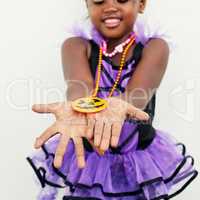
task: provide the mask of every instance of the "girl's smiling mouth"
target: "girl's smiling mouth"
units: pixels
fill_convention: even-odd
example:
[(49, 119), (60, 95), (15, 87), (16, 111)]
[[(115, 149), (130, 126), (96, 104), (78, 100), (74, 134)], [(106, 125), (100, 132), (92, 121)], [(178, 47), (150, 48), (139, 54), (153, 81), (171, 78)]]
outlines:
[(110, 18), (112, 19), (108, 19), (104, 21), (105, 26), (108, 28), (114, 28), (119, 26), (121, 21), (120, 19), (115, 19), (117, 18), (113, 19), (115, 18)]
[(102, 21), (104, 24), (106, 28), (115, 28), (119, 26), (122, 20), (122, 18), (117, 16), (106, 16), (108, 17), (104, 17), (102, 20)]

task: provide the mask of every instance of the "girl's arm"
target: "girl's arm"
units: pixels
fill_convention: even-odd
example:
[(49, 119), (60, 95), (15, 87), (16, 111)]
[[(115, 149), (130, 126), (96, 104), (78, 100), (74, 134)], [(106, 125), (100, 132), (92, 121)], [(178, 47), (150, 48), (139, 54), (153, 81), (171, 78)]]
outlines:
[[(167, 43), (162, 39), (158, 39), (156, 38), (149, 41), (144, 48), (141, 60), (139, 63), (133, 76), (130, 80), (126, 88), (126, 92), (122, 95), (121, 95), (116, 98), (121, 98), (126, 101), (138, 108), (144, 109), (160, 84), (165, 73), (168, 61), (169, 53), (169, 48)], [(93, 79), (91, 74), (88, 60), (90, 52), (90, 46), (88, 41), (84, 39), (77, 37), (67, 39), (62, 46), (62, 54), (63, 70), (65, 79), (68, 83), (67, 97), (70, 101), (79, 97), (88, 96), (89, 92), (91, 92), (94, 86)]]
[(124, 94), (120, 96), (122, 99), (143, 110), (144, 109), (159, 86), (161, 82), (167, 67), (169, 55), (169, 49), (168, 45), (164, 40), (160, 39), (151, 39), (145, 46), (143, 51), (141, 60), (138, 65), (134, 73), (134, 74), (129, 81), (126, 87), (126, 90)]
[(77, 98), (82, 97), (89, 96), (89, 95), (92, 91), (94, 84), (94, 80), (93, 80), (88, 61), (90, 47), (88, 41), (79, 37), (75, 37), (65, 40), (64, 42), (61, 50), (63, 70), (65, 80), (67, 83), (67, 89), (66, 94), (67, 100), (73, 100)]

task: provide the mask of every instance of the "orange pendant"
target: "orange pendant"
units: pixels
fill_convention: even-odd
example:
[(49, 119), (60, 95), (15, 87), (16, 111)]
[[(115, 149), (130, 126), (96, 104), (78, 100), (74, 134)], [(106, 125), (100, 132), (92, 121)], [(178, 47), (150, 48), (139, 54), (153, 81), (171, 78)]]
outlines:
[(72, 102), (72, 108), (77, 111), (79, 112), (86, 113), (93, 113), (98, 112), (103, 110), (108, 107), (108, 102), (104, 99), (96, 97), (83, 97), (85, 98), (80, 98)]

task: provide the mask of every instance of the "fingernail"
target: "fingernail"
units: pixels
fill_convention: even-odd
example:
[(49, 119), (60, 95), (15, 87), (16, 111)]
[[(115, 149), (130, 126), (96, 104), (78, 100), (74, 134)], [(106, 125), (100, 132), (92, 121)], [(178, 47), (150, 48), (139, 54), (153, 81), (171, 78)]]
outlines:
[(86, 166), (83, 164), (79, 164), (79, 168), (82, 169)]
[(95, 147), (99, 147), (99, 145), (98, 141), (94, 141), (94, 145)]
[(99, 153), (102, 157), (104, 155), (106, 150), (104, 149), (100, 149), (99, 152)]
[(35, 148), (39, 148), (41, 145), (41, 141), (38, 139), (36, 139), (34, 146)]
[(150, 117), (147, 113), (146, 116), (147, 121)]
[(107, 149), (107, 145), (103, 143), (103, 145), (102, 143), (99, 150), (101, 150), (99, 151), (104, 153)]
[(33, 106), (32, 104), (32, 110), (34, 111), (36, 107), (35, 103)]
[(79, 163), (79, 168), (82, 169), (85, 167), (85, 163)]
[(36, 143), (35, 141), (34, 148), (38, 149), (36, 148), (39, 148), (38, 145), (37, 141)]
[(85, 167), (85, 162), (84, 158), (79, 158), (82, 159), (78, 161), (78, 165), (80, 169), (81, 167), (81, 169)]
[(56, 168), (60, 168), (62, 164), (62, 160), (61, 157), (56, 157), (54, 161), (54, 165)]

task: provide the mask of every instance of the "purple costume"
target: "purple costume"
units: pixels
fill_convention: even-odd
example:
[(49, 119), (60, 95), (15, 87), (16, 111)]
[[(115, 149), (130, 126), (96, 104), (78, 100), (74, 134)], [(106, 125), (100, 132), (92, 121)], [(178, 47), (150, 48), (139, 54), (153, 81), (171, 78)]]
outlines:
[[(148, 123), (145, 123), (127, 118), (124, 122), (121, 132), (119, 144), (117, 148), (110, 148), (106, 152), (104, 156), (99, 156), (90, 145), (84, 137), (86, 167), (80, 170), (77, 166), (76, 156), (74, 150), (74, 145), (71, 140), (64, 157), (63, 165), (59, 170), (54, 168), (53, 161), (55, 152), (59, 139), (59, 135), (55, 136), (48, 141), (38, 152), (27, 158), (34, 170), (41, 184), (42, 188), (37, 200), (55, 200), (58, 188), (65, 188), (66, 193), (62, 200), (82, 199), (87, 200), (148, 200), (169, 199), (175, 196), (184, 190), (189, 183), (197, 176), (198, 172), (193, 167), (194, 161), (192, 157), (186, 154), (186, 149), (183, 144), (178, 143), (163, 131), (154, 128), (152, 124), (155, 107), (156, 94), (155, 93), (145, 110), (151, 117)], [(103, 56), (103, 64), (98, 95), (103, 98), (107, 96), (116, 78), (118, 66), (114, 65), (109, 58)], [(132, 56), (126, 63), (123, 69), (122, 75), (116, 91), (114, 92), (114, 96), (124, 92), (129, 79), (133, 74), (140, 59), (143, 48), (142, 44), (138, 42), (133, 52)], [(92, 74), (94, 78), (96, 77), (99, 47), (93, 40), (90, 40), (92, 48), (92, 54), (89, 60)]]

